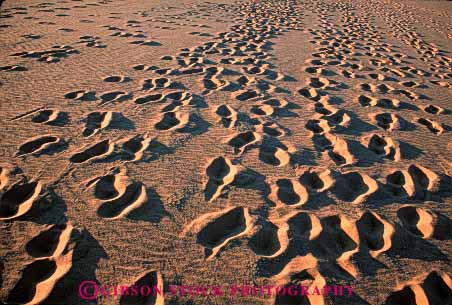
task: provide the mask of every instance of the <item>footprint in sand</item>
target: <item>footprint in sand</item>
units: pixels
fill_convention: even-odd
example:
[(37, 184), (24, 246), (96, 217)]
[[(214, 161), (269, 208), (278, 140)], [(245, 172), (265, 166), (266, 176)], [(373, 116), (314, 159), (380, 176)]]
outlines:
[(411, 176), (408, 171), (402, 170), (396, 170), (386, 176), (386, 184), (385, 186), (387, 190), (392, 196), (401, 197), (412, 197), (415, 192), (415, 187), (414, 182)]
[(329, 189), (334, 185), (335, 181), (330, 170), (325, 170), (321, 171), (312, 169), (304, 171), (300, 176), (299, 180), (308, 190), (315, 193), (319, 193), (325, 191)]
[(245, 89), (247, 90), (242, 90), (237, 92), (233, 94), (233, 97), (239, 101), (244, 102), (249, 100), (253, 100), (261, 96), (259, 92), (253, 89)]
[(120, 168), (121, 169), (113, 169), (112, 172), (102, 176), (91, 179), (85, 183), (86, 189), (93, 189), (93, 195), (96, 199), (108, 201), (117, 199), (123, 196), (126, 190), (127, 182), (128, 184), (129, 179), (126, 175), (124, 169)]
[(412, 304), (416, 305), (427, 304), (442, 304), (451, 300), (452, 300), (452, 279), (445, 273), (434, 270), (424, 277), (418, 276), (412, 279), (406, 284), (404, 286), (400, 285), (388, 296), (384, 303), (384, 305)]
[(319, 91), (314, 88), (302, 88), (298, 90), (298, 93), (306, 98), (307, 98), (314, 101), (319, 101), (321, 97), (321, 95)]
[(103, 79), (104, 82), (113, 83), (125, 83), (131, 81), (131, 78), (127, 76), (119, 75), (110, 75), (112, 76), (108, 76)]
[(320, 224), (321, 232), (315, 238), (310, 241), (309, 246), (314, 256), (319, 259), (324, 259), (328, 261), (334, 262), (349, 274), (355, 277), (358, 274), (356, 268), (350, 261), (351, 256), (355, 253), (359, 251), (359, 235), (355, 224), (342, 215), (332, 215), (320, 219)]
[(72, 266), (72, 258), (73, 250), (69, 250), (66, 254), (55, 257), (42, 259), (37, 260), (25, 266), (21, 272), (21, 276), (19, 280), (9, 293), (7, 300), (8, 303), (15, 304), (28, 304), (26, 305), (38, 304), (45, 300), (49, 296), (57, 282), (67, 273), (68, 273)]
[(162, 102), (164, 100), (165, 96), (161, 93), (156, 93), (154, 94), (148, 94), (140, 96), (134, 99), (134, 103), (139, 104), (137, 105), (142, 105), (150, 103)]
[(75, 91), (69, 92), (64, 95), (65, 98), (68, 99), (83, 101), (93, 101), (97, 100), (96, 93), (95, 91), (79, 90)]
[(58, 137), (50, 135), (43, 136), (38, 136), (27, 141), (19, 146), (16, 156), (24, 156), (32, 154), (33, 155), (38, 156), (42, 154), (50, 154), (56, 151), (57, 149), (62, 147), (64, 143), (64, 140)]
[(344, 139), (339, 138), (338, 136), (334, 136), (329, 134), (325, 134), (331, 146), (328, 148), (327, 153), (331, 159), (338, 166), (343, 166), (352, 164), (356, 162), (355, 157), (351, 153), (348, 142)]
[(9, 72), (17, 72), (28, 71), (28, 69), (26, 67), (18, 65), (7, 65), (9, 66), (4, 66), (0, 67), (0, 71)]
[(109, 111), (104, 111), (106, 112), (93, 112), (88, 114), (86, 118), (85, 128), (84, 129), (82, 133), (83, 137), (88, 137), (92, 136), (96, 134), (102, 129), (103, 129), (107, 128), (110, 124), (112, 120), (113, 116), (113, 112)]
[(185, 228), (181, 234), (182, 237), (190, 233), (196, 234), (197, 242), (203, 246), (205, 250), (205, 256), (209, 259), (214, 258), (227, 244), (233, 240), (249, 234), (253, 225), (253, 220), (251, 217), (247, 208), (239, 207), (233, 207), (223, 211), (206, 214), (196, 219)]
[(434, 134), (439, 135), (440, 135), (443, 133), (444, 129), (441, 125), (441, 124), (432, 120), (424, 118), (419, 118), (416, 120), (420, 125), (424, 126), (430, 131)]
[(233, 182), (238, 172), (237, 168), (228, 158), (220, 156), (210, 161), (206, 169), (206, 174), (208, 178), (204, 188), (205, 199), (211, 202), (220, 196), (222, 192), (225, 187)]
[(374, 113), (369, 115), (372, 121), (379, 127), (383, 129), (388, 131), (392, 131), (400, 128), (401, 126), (400, 121), (397, 115), (390, 113), (385, 112), (383, 113)]
[(132, 97), (131, 93), (130, 93), (123, 91), (111, 91), (109, 92), (105, 92), (100, 95), (101, 101), (98, 106), (103, 106), (109, 103), (120, 102), (125, 101), (131, 98)]
[[(122, 295), (119, 301), (119, 305), (164, 305), (164, 294), (163, 287), (164, 285), (162, 276), (160, 272), (153, 270), (151, 271), (147, 271), (137, 277), (130, 285), (130, 287), (150, 287), (152, 293), (148, 296), (144, 294), (134, 295), (125, 295), (127, 294)], [(160, 293), (155, 290), (159, 288)]]
[(366, 210), (361, 216), (356, 224), (360, 237), (361, 245), (369, 249), (369, 253), (372, 257), (376, 257), (385, 252), (389, 250), (392, 246), (392, 237), (395, 232), (394, 226), (386, 220), (385, 220), (375, 212), (368, 210)]
[(413, 206), (404, 206), (397, 211), (397, 215), (400, 220), (405, 228), (412, 233), (425, 239), (429, 238), (433, 235), (434, 229), (434, 215), (430, 212), (425, 209)]
[(157, 89), (163, 89), (168, 88), (172, 85), (172, 81), (168, 78), (162, 77), (161, 78), (143, 79), (141, 82), (142, 90), (149, 91)]
[(94, 161), (99, 160), (105, 158), (110, 155), (111, 155), (114, 149), (114, 143), (107, 139), (106, 140), (102, 140), (74, 154), (70, 158), (70, 162), (75, 163), (79, 163), (77, 164), (84, 163), (90, 161)]
[(335, 184), (331, 191), (338, 199), (356, 204), (362, 203), (368, 197), (374, 193), (378, 190), (378, 184), (374, 179), (367, 175), (356, 171), (351, 171), (353, 172), (344, 173), (337, 176)]
[(237, 113), (231, 106), (225, 104), (218, 106), (215, 111), (215, 113), (219, 118), (219, 123), (220, 123), (226, 128), (230, 128), (234, 127), (237, 121)]
[(261, 140), (261, 135), (255, 132), (249, 131), (244, 132), (238, 133), (230, 137), (227, 141), (228, 145), (232, 146), (234, 149), (236, 154), (237, 153), (241, 154), (243, 153), (250, 147)]
[(44, 258), (57, 257), (61, 255), (64, 251), (69, 241), (70, 241), (71, 235), (74, 229), (71, 224), (57, 224), (53, 225), (46, 225), (42, 231), (37, 235), (30, 240), (25, 246), (26, 252), (31, 256), (37, 258)]
[(277, 207), (282, 207), (286, 206), (297, 207), (301, 206), (308, 201), (308, 193), (305, 187), (296, 179), (291, 179), (283, 178), (277, 180), (271, 184), (271, 192), (269, 195), (269, 199), (276, 204)]
[(263, 162), (270, 165), (280, 167), (289, 164), (291, 157), (290, 153), (294, 151), (294, 149), (281, 143), (277, 145), (272, 145), (269, 143), (262, 143), (259, 149), (259, 159)]
[(105, 219), (119, 219), (125, 217), (134, 210), (142, 206), (148, 202), (148, 198), (145, 186), (141, 183), (133, 181), (127, 185), (123, 194), (118, 198), (103, 202), (97, 209), (97, 215)]
[(42, 190), (42, 183), (39, 181), (31, 181), (29, 182), (20, 182), (13, 185), (4, 191), (0, 199), (0, 220), (8, 220), (16, 218), (25, 214), (32, 208), (33, 204), (38, 198)]
[(425, 112), (432, 114), (441, 114), (445, 112), (446, 111), (442, 108), (438, 106), (430, 104), (430, 105), (425, 106), (423, 109)]
[(55, 126), (61, 126), (65, 125), (68, 119), (68, 114), (55, 109), (45, 109), (41, 110), (32, 117), (31, 120), (34, 123), (45, 124)]
[(382, 136), (377, 134), (373, 134), (368, 136), (363, 137), (362, 144), (377, 155), (382, 156), (391, 160), (397, 161), (401, 161), (401, 154), (399, 146), (392, 138), (386, 136)]
[(284, 229), (279, 227), (270, 221), (265, 221), (261, 226), (257, 232), (249, 239), (248, 243), (248, 247), (257, 255), (261, 257), (273, 258), (279, 255), (285, 249), (284, 243), (279, 240), (284, 238), (280, 237), (283, 233)]
[(173, 130), (179, 130), (183, 128), (188, 124), (189, 120), (189, 114), (187, 113), (183, 113), (179, 111), (170, 111), (162, 114), (161, 115), (158, 122), (154, 124), (155, 129), (160, 130), (168, 130), (166, 131)]
[(152, 138), (145, 134), (146, 135), (139, 135), (127, 138), (118, 142), (120, 149), (121, 159), (127, 161), (134, 162), (142, 159), (146, 150), (150, 147), (151, 141), (154, 139)]

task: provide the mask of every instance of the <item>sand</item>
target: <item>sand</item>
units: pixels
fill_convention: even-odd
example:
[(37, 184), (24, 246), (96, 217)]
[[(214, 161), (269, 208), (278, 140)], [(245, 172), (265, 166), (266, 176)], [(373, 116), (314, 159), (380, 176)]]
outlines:
[[(92, 0), (7, 0), (2, 5), (0, 23), (0, 304), (295, 304), (452, 305), (451, 259), (452, 255), (452, 166), (452, 90), (452, 2), (444, 1), (284, 0), (280, 1)], [(353, 287), (353, 295), (326, 295), (292, 296), (287, 294), (243, 295), (237, 288), (232, 297), (227, 287), (256, 286)], [(91, 300), (80, 297), (80, 284), (85, 281), (104, 287), (127, 285), (163, 287), (164, 292), (150, 297), (100, 294)], [(170, 286), (224, 287), (223, 293), (182, 296)]]

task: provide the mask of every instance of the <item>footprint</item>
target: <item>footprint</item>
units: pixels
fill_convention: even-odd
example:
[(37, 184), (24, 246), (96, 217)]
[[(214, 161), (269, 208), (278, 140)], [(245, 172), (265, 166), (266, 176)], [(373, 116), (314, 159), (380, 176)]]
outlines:
[(72, 258), (73, 250), (70, 250), (67, 254), (56, 257), (36, 260), (25, 266), (21, 273), (21, 276), (19, 280), (9, 293), (7, 300), (7, 303), (16, 304), (28, 304), (26, 305), (38, 304), (45, 300), (51, 293), (55, 285), (72, 267)]
[(247, 101), (251, 99), (254, 99), (260, 96), (258, 92), (255, 90), (248, 89), (246, 90), (242, 90), (234, 94), (235, 100), (236, 99), (243, 102), (243, 101)]
[(204, 78), (202, 82), (205, 89), (206, 90), (202, 93), (205, 94), (209, 94), (211, 90), (212, 91), (217, 91), (221, 90), (225, 88), (230, 84), (229, 82), (225, 80), (221, 80), (215, 77), (207, 78), (208, 77)]
[(377, 126), (383, 129), (388, 131), (392, 131), (400, 128), (400, 124), (399, 119), (395, 114), (389, 113), (378, 113), (374, 114), (369, 115), (371, 119), (375, 122)]
[(108, 127), (112, 120), (113, 116), (113, 112), (109, 111), (105, 111), (103, 112), (93, 112), (87, 115), (86, 121), (85, 128), (82, 133), (83, 137), (88, 137), (92, 136), (96, 134), (102, 129), (104, 129)]
[(300, 184), (299, 180), (293, 179), (289, 179), (283, 178), (279, 179), (271, 185), (271, 192), (269, 195), (269, 199), (277, 205), (275, 206), (287, 206), (298, 207), (304, 205), (308, 200), (308, 194), (304, 186)]
[(226, 128), (230, 128), (234, 127), (237, 120), (237, 113), (231, 106), (224, 104), (217, 107), (215, 113), (219, 118), (219, 122)]
[(103, 106), (109, 103), (118, 102), (124, 101), (128, 99), (132, 95), (129, 93), (127, 93), (123, 91), (112, 91), (108, 92), (102, 93), (100, 97), (102, 101), (101, 102), (99, 105), (99, 106)]
[(232, 136), (227, 142), (228, 144), (234, 148), (235, 152), (241, 154), (245, 152), (247, 148), (248, 147), (257, 142), (261, 139), (261, 135), (257, 133), (250, 131), (246, 131)]
[(141, 105), (143, 104), (159, 102), (163, 101), (165, 97), (162, 93), (157, 93), (153, 94), (149, 94), (137, 97), (138, 98), (134, 99), (134, 103)]
[(442, 134), (444, 130), (440, 123), (435, 122), (435, 121), (424, 118), (418, 118), (417, 121), (420, 124), (426, 127), (433, 133), (437, 135), (441, 135)]
[(344, 110), (340, 109), (329, 115), (325, 115), (320, 118), (323, 119), (327, 120), (331, 128), (338, 131), (349, 126), (351, 122), (351, 118), (348, 113)]
[(361, 106), (366, 107), (372, 107), (377, 105), (378, 104), (378, 100), (376, 98), (364, 95), (360, 95), (358, 98), (358, 102), (359, 102)]
[(158, 89), (162, 89), (170, 87), (172, 84), (171, 80), (167, 78), (163, 77), (161, 78), (159, 78), (145, 79), (141, 81), (142, 90), (150, 91), (153, 90)]
[(109, 201), (117, 199), (123, 196), (126, 190), (126, 187), (129, 183), (130, 179), (125, 175), (125, 171), (122, 169), (114, 169), (113, 172), (102, 176), (91, 179), (85, 185), (87, 189), (93, 188), (93, 193), (94, 197), (98, 200), (105, 200)]
[(429, 304), (424, 292), (419, 286), (405, 286), (401, 289), (391, 293), (386, 300), (384, 304), (387, 305), (412, 304), (415, 305), (425, 304)]
[(439, 186), (440, 180), (439, 176), (434, 172), (422, 166), (413, 164), (408, 167), (408, 172), (412, 178), (413, 181), (416, 188), (416, 195), (425, 196), (427, 192), (436, 192)]
[(132, 67), (132, 68), (137, 71), (145, 71), (154, 70), (157, 68), (154, 66), (152, 66), (140, 64), (138, 65)]
[(97, 215), (105, 219), (117, 219), (122, 218), (126, 216), (131, 212), (136, 209), (148, 202), (148, 198), (145, 186), (141, 183), (135, 182), (131, 182), (126, 188), (124, 193), (118, 198), (108, 201), (102, 203), (97, 210)]
[(115, 83), (124, 83), (130, 81), (130, 78), (126, 76), (118, 75), (111, 75), (113, 76), (108, 76), (103, 79), (104, 82)]
[(73, 229), (72, 225), (68, 224), (63, 224), (59, 225), (55, 224), (56, 225), (49, 225), (45, 226), (45, 229), (32, 239), (25, 245), (25, 249), (30, 256), (37, 258), (44, 258), (57, 257), (61, 255), (64, 251), (70, 239)]
[(446, 303), (452, 301), (452, 281), (449, 275), (445, 273), (434, 270), (432, 271), (426, 276), (421, 285), (425, 293), (430, 304), (440, 304), (445, 301)]
[(418, 83), (413, 81), (405, 81), (398, 83), (402, 86), (410, 88), (415, 88), (420, 86), (422, 85)]
[(209, 260), (213, 258), (230, 242), (243, 236), (248, 234), (252, 227), (252, 219), (247, 208), (239, 207), (233, 207), (219, 212), (207, 214), (200, 217), (188, 225), (184, 230), (183, 235), (188, 231), (195, 231), (197, 238), (197, 243), (201, 244), (205, 249), (206, 256)]
[(253, 105), (250, 111), (252, 113), (259, 116), (270, 116), (275, 113), (275, 108), (269, 105)]
[(9, 72), (17, 72), (28, 71), (28, 69), (26, 67), (18, 65), (7, 65), (9, 66), (4, 66), (0, 67), (0, 71)]
[(428, 113), (435, 114), (440, 114), (444, 113), (444, 109), (438, 106), (430, 104), (425, 107), (424, 106), (424, 111)]
[(278, 124), (274, 122), (266, 122), (262, 124), (259, 124), (256, 128), (259, 133), (264, 133), (269, 136), (277, 138), (285, 136), (287, 133), (285, 129), (283, 127)]
[(50, 152), (63, 144), (63, 140), (55, 136), (47, 135), (45, 136), (40, 136), (33, 138), (19, 146), (16, 156), (23, 156), (31, 154), (38, 155), (46, 153), (52, 153)]
[(53, 125), (63, 125), (64, 123), (64, 117), (67, 117), (67, 114), (58, 110), (50, 109), (43, 109), (33, 116), (31, 120), (34, 123)]
[(389, 174), (386, 178), (386, 187), (389, 192), (394, 196), (399, 197), (412, 197), (415, 193), (415, 187), (414, 182), (411, 176), (408, 171), (402, 170), (396, 170)]
[(134, 295), (133, 292), (130, 294), (125, 294), (121, 295), (119, 303), (121, 305), (164, 305), (164, 285), (161, 273), (158, 271), (152, 270), (154, 271), (147, 271), (139, 276), (133, 282), (129, 287), (149, 287), (150, 294), (146, 296), (146, 293)]
[(418, 276), (412, 279), (403, 286), (401, 285), (397, 287), (395, 291), (388, 296), (384, 304), (387, 305), (410, 304), (444, 304), (452, 300), (452, 281), (448, 274), (434, 270), (423, 277)]
[(246, 75), (242, 75), (237, 79), (237, 83), (241, 85), (242, 86), (246, 86), (257, 83), (256, 82), (256, 78), (255, 77), (251, 77)]
[(263, 257), (271, 258), (276, 257), (283, 252), (287, 245), (283, 245), (280, 241), (280, 235), (285, 234), (281, 231), (285, 231), (270, 221), (265, 221), (262, 225), (258, 231), (249, 239), (248, 245), (253, 252), (257, 255)]
[(400, 220), (405, 228), (412, 233), (425, 239), (429, 238), (433, 235), (434, 229), (434, 219), (432, 214), (426, 210), (422, 208), (418, 208), (414, 206), (406, 206), (401, 208), (397, 211), (397, 215)]
[(359, 251), (359, 235), (355, 223), (349, 220), (344, 215), (332, 215), (320, 219), (320, 225), (321, 231), (316, 238), (312, 239), (309, 246), (313, 255), (318, 259), (337, 263), (337, 265), (352, 276), (357, 277), (357, 271), (350, 259), (355, 253)]
[(302, 88), (298, 90), (298, 92), (299, 94), (311, 100), (315, 101), (319, 101), (321, 97), (320, 93), (315, 89), (313, 88)]
[(361, 215), (360, 219), (356, 223), (361, 240), (369, 250), (370, 255), (374, 258), (387, 251), (392, 247), (392, 237), (395, 231), (394, 226), (374, 212), (369, 210), (367, 210)]
[(335, 181), (332, 175), (330, 170), (318, 171), (309, 169), (305, 171), (299, 178), (300, 182), (310, 191), (319, 193), (325, 191), (329, 189), (334, 185)]
[(257, 75), (261, 75), (265, 73), (266, 71), (266, 67), (254, 66), (250, 66), (246, 67), (243, 67), (242, 70), (245, 74)]
[(339, 166), (349, 165), (355, 163), (355, 157), (351, 154), (347, 141), (336, 136), (330, 136), (326, 138), (331, 142), (332, 148), (331, 146), (328, 150), (328, 154), (333, 161)]
[(66, 99), (70, 99), (82, 101), (93, 101), (97, 100), (96, 93), (95, 91), (77, 90), (78, 91), (73, 91), (65, 94), (64, 96)]
[(188, 102), (192, 100), (193, 96), (190, 92), (184, 91), (173, 91), (165, 94), (165, 99), (169, 99), (175, 101), (181, 101)]
[(114, 143), (107, 139), (98, 142), (71, 156), (70, 158), (70, 162), (75, 163), (83, 163), (89, 161), (93, 161), (102, 159), (112, 154), (114, 147)]
[(376, 134), (372, 134), (372, 135), (364, 137), (362, 141), (365, 147), (372, 151), (376, 154), (395, 161), (401, 161), (401, 154), (399, 146), (390, 137), (382, 136)]
[(289, 148), (282, 145), (282, 147), (267, 145), (261, 145), (260, 149), (259, 150), (259, 156), (260, 160), (267, 164), (280, 167), (289, 164), (291, 157), (289, 153)]
[(183, 114), (177, 111), (169, 111), (171, 112), (166, 112), (162, 114), (159, 121), (154, 125), (155, 129), (160, 130), (176, 130), (181, 129), (186, 126), (189, 120), (189, 115), (187, 114)]
[(367, 175), (356, 171), (348, 172), (349, 173), (342, 174), (336, 178), (336, 183), (332, 190), (333, 193), (338, 199), (355, 204), (361, 203), (368, 197), (372, 194), (377, 191), (378, 187), (377, 183), (374, 179)]
[(228, 158), (220, 156), (210, 161), (206, 169), (206, 174), (208, 178), (207, 182), (205, 185), (204, 191), (206, 200), (211, 202), (220, 196), (222, 191), (225, 187), (233, 182), (238, 172), (238, 168), (234, 165), (231, 162)]
[(329, 80), (325, 78), (320, 77), (318, 78), (308, 78), (307, 80), (307, 84), (312, 87), (318, 89), (324, 89), (324, 90), (328, 88), (330, 84), (330, 82)]
[(121, 150), (122, 155), (121, 159), (133, 162), (136, 161), (141, 160), (145, 151), (147, 150), (152, 140), (153, 139), (146, 135), (138, 135), (127, 139), (122, 143)]
[(305, 126), (305, 128), (311, 131), (313, 135), (316, 134), (322, 134), (327, 133), (331, 130), (327, 120), (323, 119), (312, 119), (308, 120)]
[(33, 203), (36, 201), (42, 190), (42, 183), (39, 181), (32, 181), (28, 182), (17, 183), (13, 185), (2, 194), (0, 201), (0, 220), (8, 220), (16, 218), (23, 215), (29, 211), (32, 207)]
[(394, 99), (382, 98), (383, 99), (378, 99), (376, 106), (383, 108), (394, 109), (398, 109), (400, 105), (400, 101), (398, 99)]

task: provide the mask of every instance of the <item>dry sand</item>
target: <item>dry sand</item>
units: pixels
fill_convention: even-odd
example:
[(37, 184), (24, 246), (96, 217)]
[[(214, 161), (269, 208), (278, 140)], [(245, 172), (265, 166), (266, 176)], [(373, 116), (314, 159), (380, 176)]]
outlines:
[[(452, 305), (451, 259), (452, 242), (451, 114), (452, 106), (452, 2), (442, 1), (393, 1), (339, 0), (262, 1), (62, 0), (7, 0), (2, 7), (0, 22), (0, 244), (0, 303), (14, 304), (299, 304)], [(173, 296), (168, 293), (169, 285), (207, 286), (252, 285), (354, 286), (352, 297), (291, 296)], [(90, 302), (79, 297), (79, 284), (88, 279), (102, 285), (164, 285), (167, 294), (152, 298), (102, 296)]]

